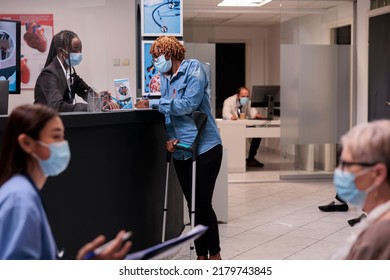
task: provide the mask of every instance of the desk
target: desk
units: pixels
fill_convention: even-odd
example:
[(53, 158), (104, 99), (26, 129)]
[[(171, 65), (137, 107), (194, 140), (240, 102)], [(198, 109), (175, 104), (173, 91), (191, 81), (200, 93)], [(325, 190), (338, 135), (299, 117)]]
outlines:
[(276, 119), (271, 121), (265, 120), (227, 120), (217, 119), (217, 124), (222, 140), (223, 146), (228, 149), (228, 172), (233, 173), (246, 172), (246, 138), (280, 138), (280, 119)]

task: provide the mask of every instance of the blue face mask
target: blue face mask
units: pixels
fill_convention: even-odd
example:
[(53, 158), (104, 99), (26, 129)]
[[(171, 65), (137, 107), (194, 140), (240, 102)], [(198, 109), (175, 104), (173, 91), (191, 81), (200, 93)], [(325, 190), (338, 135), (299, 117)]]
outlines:
[(244, 106), (248, 103), (249, 99), (248, 97), (240, 97), (240, 103), (243, 107)]
[(171, 59), (167, 60), (165, 58), (165, 54), (161, 54), (157, 59), (157, 61), (153, 62), (155, 68), (161, 73), (165, 73), (170, 71), (172, 67), (172, 63)]
[(40, 141), (38, 143), (50, 149), (50, 155), (47, 160), (43, 160), (39, 158), (34, 154), (40, 165), (41, 169), (45, 176), (55, 176), (59, 174), (64, 171), (67, 167), (69, 163), (70, 159), (70, 151), (68, 141), (64, 140), (65, 141), (48, 144)]
[[(65, 61), (66, 62), (68, 66), (76, 66), (80, 64), (82, 60), (82, 53), (69, 53), (69, 58), (66, 58)], [(69, 62), (70, 59), (70, 64)]]
[(360, 176), (365, 174), (372, 169), (365, 169), (355, 174), (345, 171), (340, 170), (342, 169), (336, 169), (334, 173), (334, 177), (333, 182), (336, 188), (337, 195), (343, 200), (354, 205), (358, 206), (363, 207), (367, 194), (368, 193), (373, 190), (376, 186), (372, 186), (365, 191), (362, 191), (357, 188), (355, 183), (355, 179)]

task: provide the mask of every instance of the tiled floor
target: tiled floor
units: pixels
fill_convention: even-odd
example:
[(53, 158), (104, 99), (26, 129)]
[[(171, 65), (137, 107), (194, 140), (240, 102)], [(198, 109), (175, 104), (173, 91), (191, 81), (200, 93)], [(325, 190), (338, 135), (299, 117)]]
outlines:
[[(360, 209), (352, 208), (347, 212), (335, 212), (327, 213), (319, 211), (317, 206), (329, 203), (334, 199), (335, 192), (331, 181), (279, 181), (280, 171), (275, 168), (267, 168), (267, 161), (265, 158), (265, 168), (259, 171), (251, 170), (245, 173), (229, 174), (228, 195), (228, 207), (229, 219), (227, 224), (220, 224), (221, 254), (223, 259), (253, 260), (257, 259), (278, 260), (288, 259), (295, 260), (326, 260), (342, 245), (353, 229), (348, 225), (347, 220), (358, 217), (361, 213)], [(174, 257), (174, 259), (190, 259), (189, 246), (184, 246)]]

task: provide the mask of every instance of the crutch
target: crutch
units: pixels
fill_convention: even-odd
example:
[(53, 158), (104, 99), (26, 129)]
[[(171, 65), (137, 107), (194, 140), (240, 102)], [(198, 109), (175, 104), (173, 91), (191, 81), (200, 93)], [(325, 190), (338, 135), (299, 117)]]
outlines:
[[(182, 150), (190, 151), (192, 155), (192, 179), (191, 202), (191, 208), (190, 212), (191, 220), (191, 229), (195, 228), (195, 202), (196, 192), (195, 194), (196, 188), (196, 160), (198, 144), (201, 134), (205, 126), (207, 121), (207, 114), (199, 111), (195, 111), (192, 115), (193, 121), (197, 128), (197, 134), (191, 146), (180, 142), (175, 147)], [(194, 249), (194, 245), (192, 241), (190, 244), (190, 260), (191, 258), (191, 254)]]
[(165, 240), (166, 224), (167, 213), (168, 209), (168, 207), (167, 209), (168, 197), (168, 190), (169, 178), (169, 174), (171, 158), (171, 154), (168, 150), (166, 160), (167, 160), (166, 173), (166, 179), (165, 190), (164, 201), (163, 218), (162, 237), (162, 242), (166, 241)]

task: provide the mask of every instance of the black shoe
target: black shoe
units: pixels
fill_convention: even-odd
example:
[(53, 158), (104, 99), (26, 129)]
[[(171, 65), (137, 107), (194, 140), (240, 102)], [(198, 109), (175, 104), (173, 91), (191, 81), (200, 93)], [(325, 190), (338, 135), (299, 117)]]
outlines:
[(362, 214), (358, 217), (353, 219), (348, 220), (348, 224), (352, 227), (356, 224), (360, 222), (362, 219), (366, 217), (366, 216), (364, 213)]
[(318, 205), (319, 210), (326, 212), (344, 212), (348, 211), (349, 208), (347, 204), (335, 204), (335, 201), (333, 201), (327, 205), (319, 206)]
[(258, 161), (254, 158), (248, 159), (250, 158), (246, 159), (246, 163), (248, 167), (264, 167), (264, 164)]

